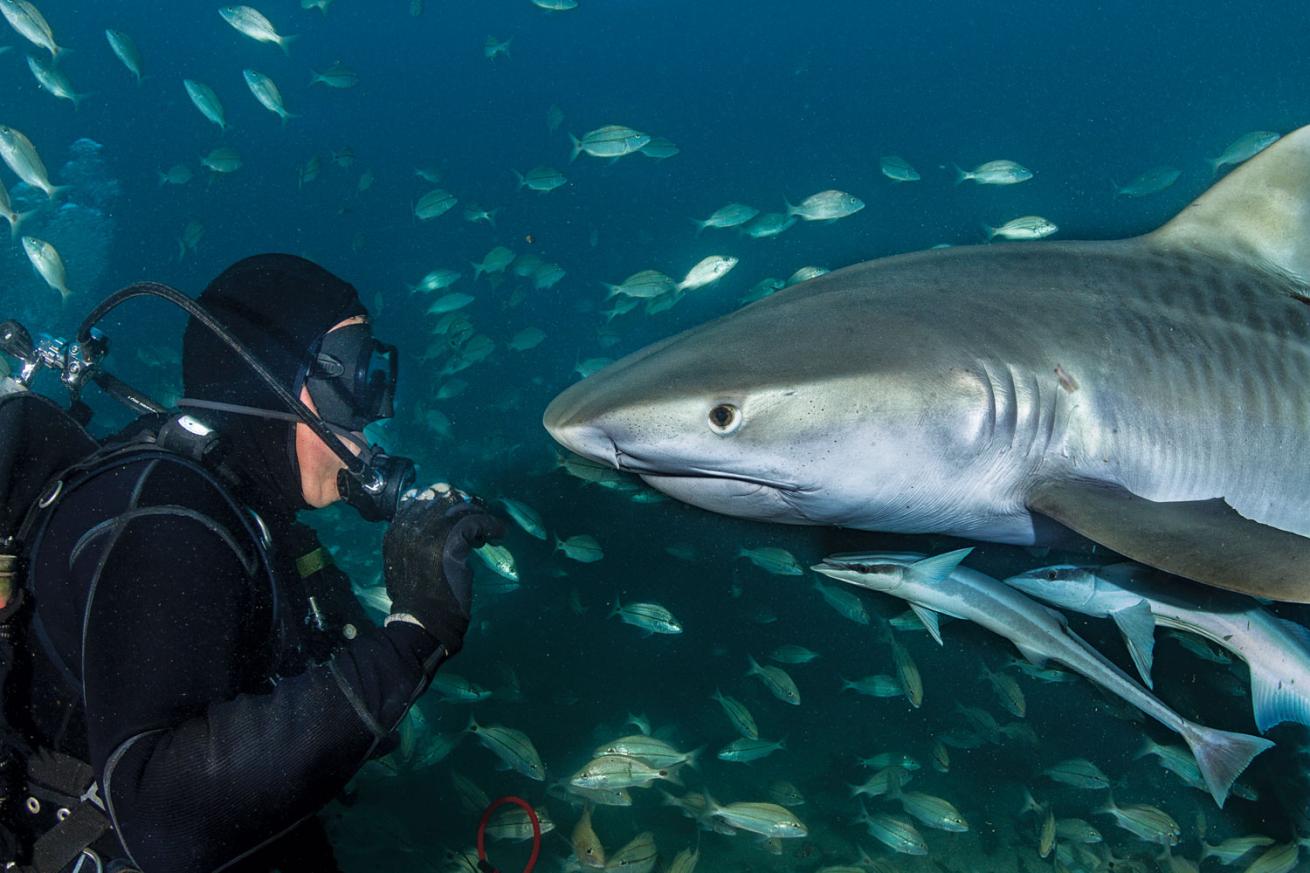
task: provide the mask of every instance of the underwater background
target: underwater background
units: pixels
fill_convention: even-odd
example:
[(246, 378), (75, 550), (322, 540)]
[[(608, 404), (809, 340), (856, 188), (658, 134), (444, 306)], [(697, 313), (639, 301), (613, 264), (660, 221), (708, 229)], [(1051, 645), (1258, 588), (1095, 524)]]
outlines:
[[(558, 12), (521, 0), (335, 0), (324, 5), (272, 0), (255, 4), (291, 42), (286, 52), (238, 33), (209, 3), (41, 2), (64, 54), (58, 60), (81, 105), (41, 90), (24, 57), (49, 58), (9, 29), (0, 30), (0, 121), (27, 134), (65, 194), (53, 201), (0, 168), (25, 234), (48, 241), (63, 255), (70, 295), (62, 301), (0, 229), (0, 317), (65, 336), (104, 295), (139, 279), (161, 280), (194, 294), (235, 259), (278, 250), (311, 258), (359, 287), (381, 338), (402, 349), (397, 417), (369, 435), (419, 463), (421, 481), (447, 479), (487, 498), (520, 500), (541, 515), (549, 540), (509, 527), (518, 583), (483, 571), (468, 646), (447, 670), (493, 692), (473, 705), (429, 692), (396, 754), (367, 766), (327, 817), (347, 870), (459, 870), (482, 809), (453, 773), (493, 796), (515, 793), (548, 810), (559, 829), (545, 838), (544, 865), (562, 864), (579, 807), (559, 786), (604, 742), (635, 732), (630, 713), (681, 750), (709, 747), (683, 781), (723, 802), (786, 796), (810, 835), (778, 844), (700, 830), (654, 788), (633, 789), (631, 806), (596, 806), (592, 824), (609, 851), (650, 830), (662, 865), (697, 846), (703, 871), (807, 871), (862, 862), (871, 871), (1192, 870), (1207, 843), (1256, 834), (1284, 843), (1310, 831), (1302, 726), (1282, 725), (1224, 809), (1140, 752), (1147, 738), (1166, 745), (1177, 738), (1081, 681), (1045, 682), (1010, 667), (1012, 645), (964, 622), (946, 623), (942, 647), (900, 617), (902, 601), (860, 593), (873, 621), (860, 625), (837, 613), (815, 588), (817, 576), (772, 574), (740, 554), (741, 549), (786, 548), (804, 568), (833, 551), (957, 548), (959, 541), (747, 523), (656, 498), (636, 481), (571, 476), (539, 421), (547, 402), (591, 366), (736, 308), (765, 281), (940, 244), (986, 243), (985, 227), (1036, 214), (1058, 224), (1057, 239), (1122, 238), (1160, 225), (1213, 182), (1212, 160), (1248, 131), (1288, 132), (1310, 120), (1310, 11), (1298, 4), (784, 2), (777, 0), (585, 0)], [(868, 835), (850, 790), (876, 772), (860, 762), (882, 753), (913, 758), (910, 787), (950, 801), (970, 824), (964, 833), (921, 828), (928, 855), (897, 854)], [(1160, 636), (1155, 693), (1184, 715), (1227, 730), (1253, 731), (1245, 665), (1226, 654)], [(105, 320), (112, 372), (169, 403), (179, 397), (182, 316), (156, 300), (130, 302)], [(769, 239), (691, 223), (734, 201), (771, 213), (825, 188), (854, 193), (866, 208), (835, 223), (802, 222)], [(659, 311), (612, 312), (605, 285), (650, 268), (677, 279), (710, 254), (740, 259), (727, 276)], [(336, 508), (308, 516), (362, 592), (380, 585), (380, 528)], [(549, 771), (544, 783), (507, 770), (464, 729), (470, 717), (527, 734)], [(1098, 814), (1109, 798), (1165, 809), (1182, 828), (1172, 858)], [(675, 144), (672, 156), (572, 157), (571, 138), (619, 124)], [(888, 634), (895, 634), (923, 675), (923, 705), (843, 690), (843, 679), (895, 674)], [(716, 690), (743, 702), (780, 750), (749, 764), (715, 758), (737, 734), (714, 698)], [(800, 706), (785, 705), (745, 671), (786, 643), (819, 653), (809, 664), (785, 665), (801, 692)], [(1026, 790), (1061, 818), (1091, 821), (1101, 841), (1062, 840), (1065, 856), (1040, 857), (1042, 813), (1021, 814)], [(649, 636), (609, 615), (616, 602), (659, 602), (679, 619), (682, 634)], [(969, 564), (999, 578), (1055, 561), (1059, 555), (982, 545)], [(957, 184), (955, 170), (1003, 157), (1034, 172), (1022, 185)], [(1053, 780), (1043, 772), (1068, 759), (1087, 759), (1108, 776), (1112, 791)], [(241, 75), (249, 67), (276, 81), (289, 116), (285, 123), (255, 100)], [(1072, 617), (1079, 632), (1132, 672), (1111, 624)], [(182, 80), (206, 82), (223, 102), (226, 131), (192, 106)], [(1007, 709), (983, 669), (1012, 673), (1027, 699), (1022, 717)], [(1180, 170), (1177, 182), (1144, 197), (1117, 191), (1157, 166)], [(109, 49), (106, 27), (129, 35), (140, 52), (141, 83)], [(554, 168), (567, 180), (544, 194), (519, 185), (515, 172)], [(555, 545), (579, 534), (595, 537), (604, 558), (584, 564)], [(414, 205), (436, 187), (458, 199), (450, 211), (422, 221)], [(493, 861), (515, 871), (527, 854), (522, 843), (494, 843)], [(879, 168), (890, 154), (907, 160), (922, 178), (896, 183)], [(200, 159), (225, 146), (240, 155), (238, 170), (214, 173)], [(463, 274), (448, 289), (410, 290), (437, 268)], [(517, 260), (476, 278), (474, 266), (503, 245)], [(126, 412), (97, 401), (99, 433), (127, 422)], [(456, 291), (474, 298), (445, 313), (428, 309)], [(870, 812), (901, 811), (886, 795), (863, 798)], [(340, 88), (310, 81), (337, 63)], [(494, 222), (466, 219), (469, 207), (494, 211)]]

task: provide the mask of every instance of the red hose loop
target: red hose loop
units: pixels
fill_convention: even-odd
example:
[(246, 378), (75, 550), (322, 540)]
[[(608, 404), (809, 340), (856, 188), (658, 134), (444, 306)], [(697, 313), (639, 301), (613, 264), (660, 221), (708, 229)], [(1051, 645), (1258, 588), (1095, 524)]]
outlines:
[(477, 829), (477, 853), (479, 861), (479, 868), (486, 873), (499, 873), (499, 871), (488, 862), (485, 845), (486, 828), (494, 811), (501, 806), (507, 804), (514, 804), (520, 807), (527, 813), (533, 829), (532, 848), (529, 858), (522, 873), (531, 873), (539, 857), (541, 846), (541, 832), (539, 820), (534, 808), (525, 800), (516, 796), (503, 796), (492, 801), (484, 811)]

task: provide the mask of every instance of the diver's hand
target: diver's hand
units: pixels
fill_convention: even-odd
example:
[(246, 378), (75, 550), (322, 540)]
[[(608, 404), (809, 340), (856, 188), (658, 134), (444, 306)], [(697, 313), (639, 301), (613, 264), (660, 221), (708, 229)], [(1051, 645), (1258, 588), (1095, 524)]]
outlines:
[(472, 574), (466, 562), (473, 550), (503, 535), (503, 524), (490, 513), (483, 502), (442, 482), (424, 489), (406, 494), (384, 538), (383, 553), (386, 588), (392, 600), (392, 615), (387, 620), (414, 620), (442, 644), (450, 656), (459, 651), (470, 622), (472, 599)]

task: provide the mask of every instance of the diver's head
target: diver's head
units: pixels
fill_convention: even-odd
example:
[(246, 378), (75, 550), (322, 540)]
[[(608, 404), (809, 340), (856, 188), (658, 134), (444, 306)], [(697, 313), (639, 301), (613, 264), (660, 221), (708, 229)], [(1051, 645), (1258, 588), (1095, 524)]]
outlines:
[[(374, 340), (367, 318), (354, 315), (333, 326), (317, 343), (306, 366), (299, 399), (340, 434), (341, 442), (357, 456), (368, 448), (363, 432), (370, 423), (390, 417), (394, 414), (394, 393), (398, 366), (395, 348)], [(346, 468), (339, 455), (330, 449), (308, 425), (298, 421), (295, 433), (295, 448), (304, 499), (311, 507), (322, 508), (341, 498), (339, 484), (340, 472)]]
[[(366, 312), (354, 287), (310, 261), (289, 255), (269, 254), (244, 259), (229, 267), (204, 290), (198, 301), (264, 364), (274, 377), (321, 417), (356, 455), (368, 449), (361, 432), (368, 423), (391, 415), (396, 372), (396, 351), (373, 340)], [(345, 464), (305, 423), (288, 420), (289, 412), (257, 375), (219, 338), (193, 319), (187, 326), (183, 346), (184, 405), (201, 406), (223, 433), (235, 466), (254, 490), (261, 508), (291, 510), (323, 507), (339, 499), (338, 476)]]

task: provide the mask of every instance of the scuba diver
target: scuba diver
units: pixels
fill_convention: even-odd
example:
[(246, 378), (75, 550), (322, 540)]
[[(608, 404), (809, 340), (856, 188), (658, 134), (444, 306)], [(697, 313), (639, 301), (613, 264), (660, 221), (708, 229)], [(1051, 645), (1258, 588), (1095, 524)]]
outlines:
[[(23, 560), (29, 608), (6, 691), (5, 712), (26, 761), (25, 802), (2, 821), (32, 853), (17, 869), (46, 873), (61, 871), (338, 871), (318, 810), (341, 791), (366, 761), (395, 747), (394, 730), (446, 659), (459, 652), (471, 617), (470, 552), (504, 531), (482, 502), (442, 483), (415, 493), (412, 462), (383, 456), (377, 489), (353, 487), (340, 451), (329, 447), (240, 356), (192, 313), (183, 341), (184, 413), (145, 415), (46, 493), (26, 539)], [(397, 350), (376, 341), (355, 288), (312, 262), (283, 254), (242, 259), (218, 276), (196, 301), (355, 454), (370, 458), (363, 427), (392, 414)], [(383, 544), (384, 576), (393, 611), (380, 628), (367, 619), (346, 578), (296, 514), (344, 499), (371, 520), (391, 520)], [(204, 439), (204, 452), (171, 451), (169, 436)]]

